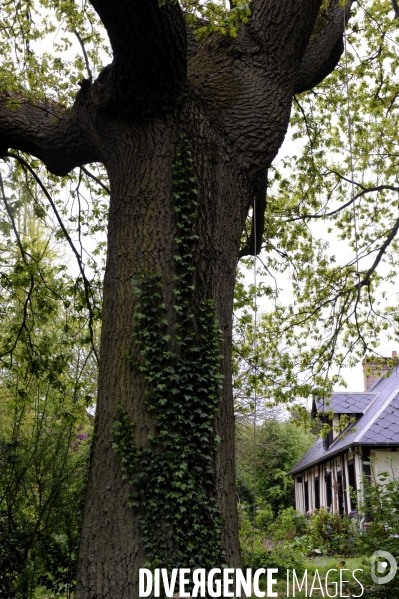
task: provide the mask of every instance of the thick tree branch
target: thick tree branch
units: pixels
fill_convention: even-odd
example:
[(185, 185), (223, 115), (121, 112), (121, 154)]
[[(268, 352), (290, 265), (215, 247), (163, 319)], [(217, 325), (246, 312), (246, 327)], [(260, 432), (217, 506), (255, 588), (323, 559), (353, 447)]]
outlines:
[(251, 5), (252, 15), (249, 22), (250, 27), (260, 42), (266, 44), (269, 57), (280, 58), (290, 58), (292, 69), (297, 68), (296, 61), (300, 62), (315, 24), (322, 0), (279, 0), (252, 0)]
[(0, 153), (4, 156), (9, 147), (28, 153), (40, 159), (52, 173), (61, 176), (65, 175), (75, 167), (90, 162), (101, 161), (101, 157), (94, 143), (87, 133), (79, 123), (85, 116), (78, 101), (71, 110), (50, 101), (35, 104), (19, 96), (2, 93), (0, 97)]
[(334, 70), (344, 50), (343, 37), (344, 23), (348, 22), (351, 4), (353, 0), (349, 0), (348, 3), (344, 9), (340, 8), (338, 0), (331, 0), (327, 10), (321, 11), (315, 25), (313, 33), (307, 47), (296, 79), (294, 93), (300, 93), (312, 88), (319, 83), (329, 74)]
[(397, 0), (392, 0), (392, 4), (395, 14), (395, 19), (399, 19), (399, 8)]
[(179, 3), (172, 0), (166, 0), (164, 6), (159, 6), (159, 0), (91, 0), (91, 3), (101, 19), (107, 31), (113, 51), (114, 58), (111, 74), (108, 70), (106, 80), (100, 77), (94, 87), (94, 93), (106, 83), (113, 88), (113, 92), (123, 97), (115, 102), (118, 109), (125, 104), (120, 100), (130, 98), (134, 101), (133, 112), (142, 112), (149, 102), (156, 100), (158, 104), (168, 98), (175, 97), (186, 77), (187, 56), (186, 25)]
[[(208, 37), (189, 61), (188, 70), (189, 90), (194, 92), (196, 105), (204, 108), (213, 127), (227, 135), (230, 143), (234, 148), (236, 165), (242, 167), (253, 191), (276, 155), (287, 131), (295, 79), (319, 11), (321, 0), (251, 0), (252, 14), (248, 23), (239, 27), (237, 38), (215, 34)], [(252, 203), (252, 193), (243, 199), (243, 208), (246, 213)]]
[[(200, 47), (201, 43), (196, 37), (194, 28), (190, 25), (186, 23), (186, 28), (187, 50), (187, 62), (196, 55)], [(204, 25), (207, 23), (201, 19), (197, 19), (196, 26)]]

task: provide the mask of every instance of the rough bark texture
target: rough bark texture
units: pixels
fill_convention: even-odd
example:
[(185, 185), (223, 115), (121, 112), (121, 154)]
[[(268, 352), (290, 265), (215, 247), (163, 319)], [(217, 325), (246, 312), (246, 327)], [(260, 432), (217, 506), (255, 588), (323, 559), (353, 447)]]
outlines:
[(235, 273), (245, 217), (286, 134), (294, 90), (305, 89), (332, 70), (342, 35), (335, 0), (331, 3), (334, 27), (316, 23), (321, 0), (253, 0), (249, 25), (240, 27), (237, 39), (214, 35), (199, 45), (186, 30), (178, 4), (168, 3), (160, 9), (156, 0), (91, 0), (110, 35), (115, 59), (92, 85), (84, 85), (71, 111), (46, 105), (36, 106), (22, 101), (17, 111), (10, 109), (5, 95), (0, 101), (0, 148), (19, 148), (41, 158), (52, 172), (62, 175), (78, 164), (96, 160), (103, 161), (109, 174), (111, 190), (107, 261), (104, 290), (102, 343), (95, 439), (92, 454), (80, 555), (77, 599), (136, 599), (138, 595), (138, 571), (146, 559), (135, 514), (128, 506), (128, 486), (121, 479), (120, 462), (109, 441), (118, 403), (122, 404), (136, 424), (136, 443), (145, 445), (155, 423), (141, 402), (146, 386), (139, 371), (129, 366), (124, 354), (135, 351), (132, 340), (134, 304), (132, 278), (143, 270), (160, 272), (167, 306), (172, 302), (176, 224), (172, 190), (172, 165), (179, 136), (185, 132), (193, 157), (199, 204), (197, 223), (198, 243), (193, 261), (195, 282), (203, 297), (214, 298), (217, 316), (223, 335), (222, 343), (224, 386), (214, 430), (223, 438), (215, 458), (215, 494), (223, 522), (221, 544), (228, 564), (240, 566), (235, 486), (233, 402), (231, 384), (231, 321)]
[[(136, 423), (137, 445), (146, 444), (147, 435), (152, 431), (152, 419), (142, 407), (143, 384), (138, 373), (131, 369), (124, 356), (126, 350), (134, 352), (132, 333), (134, 304), (132, 278), (143, 270), (153, 270), (161, 273), (168, 305), (172, 302), (175, 245), (173, 240), (176, 234), (174, 205), (171, 200), (171, 170), (178, 129), (172, 122), (159, 121), (143, 127), (135, 127), (118, 133), (119, 145), (108, 167), (112, 192), (110, 212), (108, 257), (104, 291), (104, 310), (102, 349), (103, 366), (100, 377), (98, 405), (98, 426), (94, 448), (82, 546), (81, 582), (83, 590), (81, 597), (112, 597), (129, 598), (137, 596), (138, 569), (145, 561), (140, 544), (140, 533), (132, 510), (127, 507), (127, 486), (122, 484), (119, 460), (109, 442), (117, 402), (127, 406), (131, 417)], [(234, 435), (231, 381), (231, 320), (235, 270), (240, 237), (245, 213), (240, 207), (241, 198), (249, 193), (243, 177), (235, 172), (234, 163), (196, 111), (186, 115), (185, 124), (191, 131), (190, 139), (194, 139), (195, 170), (199, 184), (201, 202), (198, 221), (199, 243), (196, 260), (196, 282), (203, 296), (215, 298), (219, 324), (223, 332), (223, 372), (225, 379), (222, 405), (217, 418), (216, 431), (222, 439), (217, 461), (215, 485), (221, 512), (225, 517), (223, 544), (230, 563), (238, 567), (240, 559), (237, 543), (237, 527), (234, 478)], [(122, 172), (135, 172), (135, 178), (122, 176)], [(99, 537), (99, 524), (103, 530)], [(109, 567), (110, 555), (113, 567)]]

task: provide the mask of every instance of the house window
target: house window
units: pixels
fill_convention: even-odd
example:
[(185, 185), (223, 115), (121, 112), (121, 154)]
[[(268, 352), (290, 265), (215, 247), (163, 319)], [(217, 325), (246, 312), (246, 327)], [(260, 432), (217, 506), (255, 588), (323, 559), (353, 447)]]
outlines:
[(342, 475), (340, 471), (337, 472), (338, 493), (338, 508), (340, 513), (343, 514), (345, 510), (344, 507), (344, 499), (343, 490), (342, 479)]
[(308, 484), (307, 480), (304, 484), (305, 503), (305, 512), (307, 513), (309, 510), (309, 493)]
[[(354, 460), (350, 460), (347, 465), (348, 471), (348, 483), (351, 488), (355, 491), (357, 490), (356, 480), (355, 473), (355, 469)], [(350, 494), (350, 501), (351, 511), (356, 509), (357, 507), (356, 503), (356, 499), (353, 495), (353, 491)]]
[(330, 447), (333, 442), (334, 438), (333, 422), (331, 421), (327, 421), (327, 422), (331, 428), (327, 435), (324, 439), (324, 448), (327, 449)]
[(315, 478), (314, 482), (315, 498), (315, 509), (319, 509), (320, 507), (320, 491), (319, 478)]
[(304, 482), (303, 481), (302, 476), (298, 476), (297, 478), (297, 482), (300, 483)]
[(332, 489), (331, 472), (325, 475), (326, 491), (326, 498), (327, 508), (328, 506), (332, 512)]

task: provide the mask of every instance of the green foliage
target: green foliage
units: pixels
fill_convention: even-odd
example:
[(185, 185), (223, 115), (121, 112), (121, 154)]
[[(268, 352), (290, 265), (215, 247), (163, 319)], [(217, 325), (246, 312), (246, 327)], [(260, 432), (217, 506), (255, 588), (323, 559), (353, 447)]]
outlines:
[[(306, 567), (302, 554), (298, 551), (291, 547), (285, 546), (276, 546), (272, 549), (268, 549), (263, 545), (258, 542), (255, 545), (253, 555), (253, 567), (256, 571), (257, 568), (278, 568), (280, 572), (285, 572), (289, 569), (295, 569), (297, 574), (303, 575)], [(251, 563), (248, 555), (243, 556), (244, 563), (249, 567)]]
[(38, 585), (54, 595), (73, 591), (76, 574), (76, 563), (86, 478), (91, 427), (86, 408), (92, 404), (96, 381), (96, 369), (83, 324), (85, 319), (76, 308), (79, 298), (55, 251), (50, 249), (50, 239), (46, 239), (44, 229), (36, 221), (22, 189), (17, 203), (12, 196), (8, 200), (13, 214), (12, 227), (1, 236), (0, 317), (0, 411), (1, 419), (0, 442), (0, 597), (24, 599), (33, 596)]
[(139, 357), (131, 366), (140, 370), (149, 387), (144, 399), (148, 412), (154, 415), (155, 429), (146, 446), (136, 448), (133, 424), (123, 408), (119, 407), (119, 418), (113, 426), (113, 446), (121, 458), (123, 477), (129, 481), (131, 490), (131, 506), (138, 516), (147, 557), (152, 567), (210, 567), (221, 563), (220, 534), (221, 523), (217, 506), (213, 497), (214, 477), (213, 459), (218, 440), (214, 432), (214, 417), (219, 405), (221, 384), (220, 363), (220, 333), (215, 316), (213, 301), (198, 298), (200, 290), (194, 289), (192, 257), (197, 237), (193, 232), (195, 227), (197, 201), (191, 154), (186, 141), (182, 136), (173, 167), (173, 191), (177, 221), (173, 318), (174, 326), (167, 321), (166, 306), (163, 300), (161, 277), (156, 273), (142, 273), (133, 283), (136, 296), (134, 337)]
[[(397, 120), (398, 107), (398, 29), (390, 1), (368, 0), (353, 4), (347, 31), (349, 100), (351, 114), (357, 225), (357, 242), (360, 261), (356, 264), (354, 221), (351, 184), (352, 179), (349, 146), (346, 61), (344, 56), (335, 71), (312, 91), (295, 96), (288, 145), (282, 148), (280, 155), (269, 170), (263, 254), (258, 262), (258, 279), (271, 291), (262, 301), (262, 307), (267, 313), (263, 335), (271, 349), (270, 374), (275, 370), (277, 383), (281, 366), (288, 362), (289, 385), (295, 396), (298, 385), (301, 397), (309, 382), (308, 395), (328, 396), (332, 387), (340, 378), (340, 368), (356, 364), (366, 352), (375, 353), (385, 337), (397, 339), (399, 316), (393, 286), (397, 279), (397, 237), (389, 238), (397, 223), (397, 208), (399, 184)], [(376, 271), (373, 265), (385, 241), (387, 246)], [(296, 374), (297, 382), (291, 383), (291, 371)], [(253, 266), (249, 258), (243, 265)], [(358, 290), (359, 278), (364, 284)]]
[(268, 531), (274, 541), (279, 542), (291, 540), (304, 534), (307, 530), (307, 520), (300, 512), (291, 507), (281, 510), (274, 522), (269, 526)]
[(311, 515), (308, 526), (304, 535), (295, 539), (296, 545), (307, 555), (319, 554), (326, 555), (333, 555), (337, 554), (343, 556), (353, 555), (356, 550), (356, 544), (358, 536), (358, 523), (356, 519), (349, 519), (346, 515), (342, 515), (338, 513), (330, 514), (327, 509), (321, 508)]
[[(358, 539), (357, 548), (360, 554), (368, 557), (377, 550), (387, 551), (393, 555), (399, 564), (399, 540), (398, 536), (399, 524), (399, 513), (397, 507), (399, 503), (399, 479), (395, 477), (391, 467), (387, 464), (387, 471), (378, 475), (378, 479), (365, 477), (363, 482), (364, 488), (364, 503), (360, 508), (361, 514), (366, 517), (369, 522), (369, 527)], [(366, 592), (365, 596), (386, 599), (390, 599), (399, 593), (399, 578), (397, 574), (392, 581), (383, 585), (378, 585), (371, 590)], [(370, 578), (368, 585), (373, 584)]]
[(193, 28), (195, 34), (198, 39), (203, 39), (212, 33), (218, 32), (223, 35), (227, 34), (233, 38), (237, 37), (238, 29), (241, 23), (246, 24), (251, 15), (250, 2), (246, 0), (233, 0), (231, 4), (229, 0), (212, 1), (208, 0), (204, 2), (197, 0), (181, 0), (181, 4), (187, 21)]
[[(251, 515), (245, 507), (239, 504), (240, 528), (240, 541), (244, 567), (263, 568), (275, 567), (283, 570), (295, 568), (297, 572), (304, 573), (305, 565), (300, 550), (289, 543), (283, 542), (301, 532), (306, 526), (306, 520), (302, 515), (291, 508), (282, 511), (277, 520), (278, 524), (274, 524), (274, 519), (268, 517), (272, 512), (266, 503), (257, 510), (255, 531), (253, 533)], [(273, 536), (280, 524), (283, 528), (281, 535)]]
[[(314, 441), (315, 437), (290, 421), (279, 420), (273, 417), (257, 427), (256, 438), (257, 498), (271, 506), (275, 515), (282, 509), (293, 504), (293, 477), (286, 475), (289, 471), (304, 454)], [(253, 453), (254, 449), (253, 428), (247, 424), (237, 425), (237, 466), (238, 494), (241, 500), (249, 503), (253, 503)]]
[[(296, 98), (292, 117), (292, 133), (298, 144), (296, 155), (275, 163), (270, 171), (264, 247), (267, 256), (264, 288), (267, 314), (260, 321), (260, 348), (255, 356), (253, 350), (252, 315), (244, 307), (253, 303), (253, 289), (246, 291), (240, 280), (237, 286), (237, 314), (239, 319), (236, 328), (235, 398), (238, 412), (248, 415), (255, 385), (260, 396), (289, 402), (293, 397), (326, 396), (338, 377), (331, 376), (331, 365), (340, 367), (348, 358), (356, 362), (366, 349), (378, 347), (379, 334), (397, 334), (399, 319), (396, 301), (389, 303), (389, 291), (380, 294), (378, 284), (394, 282), (397, 272), (397, 240), (391, 241), (382, 263), (383, 274), (373, 272), (359, 295), (354, 261), (354, 233), (348, 179), (351, 179), (347, 141), (346, 75), (342, 65), (315, 90)], [(89, 404), (94, 393), (95, 365), (92, 362), (88, 344), (88, 310), (81, 277), (66, 276), (64, 264), (50, 270), (42, 261), (44, 248), (26, 246), (25, 261), (10, 254), (10, 243), (15, 251), (15, 239), (9, 219), (4, 212), (1, 216), (1, 343), (2, 405), (7, 414), (2, 455), (9, 476), (15, 455), (7, 445), (14, 431), (19, 431), (18, 491), (23, 498), (24, 472), (28, 473), (26, 489), (35, 488), (29, 481), (34, 470), (24, 470), (23, 463), (32, 454), (40, 472), (57, 476), (57, 470), (46, 470), (45, 439), (55, 451), (51, 430), (67, 448), (66, 438), (79, 424), (71, 397)], [(358, 193), (358, 237), (362, 278), (397, 220), (398, 167), (397, 126), (398, 94), (398, 22), (393, 19), (389, 1), (366, 0), (353, 6), (349, 25), (348, 65), (354, 141), (355, 191)], [(89, 75), (75, 32), (83, 39), (94, 76), (104, 62), (101, 50), (107, 51), (107, 40), (89, 3), (13, 0), (3, 4), (0, 22), (1, 90), (24, 93), (31, 99), (47, 99), (55, 117), (58, 117), (61, 104), (71, 104), (78, 89), (77, 82)], [(105, 242), (101, 238), (107, 213), (104, 189), (78, 169), (69, 178), (57, 179), (40, 167), (39, 161), (28, 157), (29, 164), (43, 177), (69, 229), (83, 245), (85, 230), (97, 237), (93, 255), (87, 261), (93, 273), (93, 303), (101, 289), (101, 265)], [(234, 36), (251, 13), (247, 3), (237, 3), (231, 12), (225, 4), (181, 2), (199, 36), (217, 31)], [(36, 218), (50, 231), (54, 229), (47, 200), (23, 168), (9, 168), (8, 189), (12, 188), (11, 209), (19, 218), (22, 185)], [(136, 281), (143, 302), (152, 293), (163, 293), (156, 274)], [(175, 330), (159, 351), (176, 343), (170, 351), (180, 356), (182, 331)], [(128, 421), (120, 416), (121, 427), (126, 429), (124, 450), (136, 455)], [(240, 489), (253, 493), (249, 470), (239, 465)], [(47, 430), (36, 453), (26, 439), (35, 439), (32, 430)], [(169, 324), (154, 320), (153, 325), (157, 336), (165, 325), (165, 335), (169, 334)], [(88, 358), (91, 373), (83, 383), (80, 374)], [(267, 479), (275, 490), (285, 493), (280, 480)], [(8, 548), (2, 552), (13, 557), (12, 566), (22, 560)], [(337, 255), (338, 245), (345, 244), (347, 257)], [(214, 325), (211, 307), (205, 308), (206, 318)], [(68, 217), (65, 196), (75, 205)], [(147, 370), (155, 388), (157, 371)], [(95, 171), (101, 183), (106, 176), (101, 168)], [(256, 363), (260, 373), (256, 383), (252, 374)], [(9, 535), (7, 522), (1, 524), (3, 535)], [(38, 407), (46, 405), (47, 421)], [(163, 356), (166, 364), (173, 363), (173, 356)], [(24, 500), (11, 504), (18, 511)], [(265, 522), (268, 521), (268, 509), (263, 509)], [(17, 108), (17, 97), (9, 100)], [(86, 187), (84, 192), (78, 187), (83, 181)], [(153, 397), (161, 398), (161, 388)], [(210, 417), (206, 407), (204, 421)], [(52, 53), (47, 48), (51, 37)]]
[[(281, 403), (290, 403), (294, 399), (307, 398), (313, 391), (312, 385), (306, 380), (301, 380), (297, 353), (289, 346), (285, 346), (282, 342), (277, 315), (274, 311), (258, 311), (255, 349), (254, 313), (255, 289), (253, 283), (249, 284), (244, 277), (244, 272), (241, 268), (237, 273), (234, 302), (233, 339), (233, 384), (236, 415), (244, 422), (247, 415), (253, 411), (253, 399), (256, 390), (258, 398), (266, 398), (269, 405)], [(256, 292), (258, 306), (264, 306), (269, 307), (269, 302), (276, 300), (276, 294), (272, 287), (267, 285), (261, 280), (257, 287)], [(301, 348), (297, 347), (298, 353)]]
[[(98, 71), (102, 66), (102, 53), (108, 50), (107, 40), (100, 26), (100, 20), (90, 4), (48, 0), (38, 0), (37, 2), (12, 0), (2, 5), (0, 20), (1, 91), (20, 92), (31, 98), (47, 99), (51, 102), (55, 117), (59, 113), (61, 106), (72, 102), (78, 89), (78, 83), (89, 76), (78, 37), (83, 40), (92, 71)], [(51, 39), (51, 53), (47, 50)], [(58, 29), (61, 22), (63, 29)]]

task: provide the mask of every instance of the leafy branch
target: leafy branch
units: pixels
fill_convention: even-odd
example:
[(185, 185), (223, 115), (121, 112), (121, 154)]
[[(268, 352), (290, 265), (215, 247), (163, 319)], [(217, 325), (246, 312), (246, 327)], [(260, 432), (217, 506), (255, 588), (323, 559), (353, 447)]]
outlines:
[(46, 187), (38, 176), (34, 169), (30, 166), (28, 162), (19, 155), (12, 152), (7, 152), (6, 156), (10, 157), (18, 161), (24, 169), (28, 171), (33, 177), (40, 187), (50, 204), (65, 238), (67, 241), (77, 261), (84, 285), (85, 300), (89, 315), (89, 323), (88, 321), (91, 342), (93, 353), (96, 359), (97, 363), (99, 363), (99, 358), (95, 344), (93, 324), (94, 322), (94, 309), (90, 299), (93, 298), (93, 294), (90, 283), (86, 276), (82, 259), (73, 242), (66, 228), (54, 202)]

